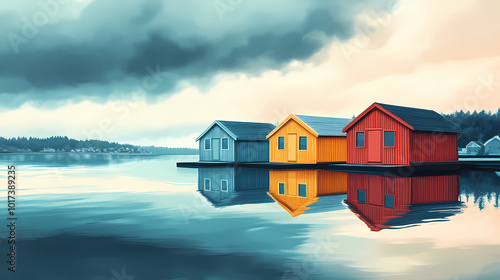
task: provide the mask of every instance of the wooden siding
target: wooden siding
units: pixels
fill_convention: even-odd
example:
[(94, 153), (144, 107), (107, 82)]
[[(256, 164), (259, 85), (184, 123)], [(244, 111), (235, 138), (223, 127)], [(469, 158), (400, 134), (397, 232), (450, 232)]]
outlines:
[(235, 168), (235, 178), (234, 183), (236, 191), (255, 190), (260, 189), (269, 189), (269, 171), (266, 169), (242, 168)]
[(412, 177), (412, 203), (433, 203), (453, 201), (457, 201), (459, 197), (459, 179), (458, 175), (453, 175), (449, 176), (443, 176), (421, 177)]
[[(264, 169), (241, 168), (227, 167), (211, 167), (207, 168), (198, 168), (198, 190), (208, 201), (214, 205), (223, 206), (242, 204), (272, 202), (266, 194), (269, 187), (269, 171)], [(209, 179), (211, 183), (211, 190), (204, 190), (204, 183), (205, 179)], [(221, 191), (222, 180), (227, 180), (228, 184), (228, 191)]]
[[(269, 173), (269, 193), (275, 201), (294, 217), (302, 214), (305, 210), (309, 209), (308, 206), (318, 201), (318, 196), (337, 194), (345, 194), (347, 191), (347, 173), (322, 170), (302, 170), (280, 171), (275, 171), (271, 170)], [(307, 197), (298, 197), (298, 184), (307, 184)], [(279, 183), (285, 183), (285, 195), (279, 195)]]
[[(269, 138), (270, 162), (289, 162), (288, 157), (288, 134), (293, 133), (297, 134), (297, 152), (296, 150), (297, 158), (296, 163), (317, 163), (317, 138), (312, 134), (292, 119), (286, 124), (277, 131), (274, 135)], [(307, 136), (307, 151), (298, 151), (298, 140), (300, 136)], [(284, 150), (278, 150), (278, 137), (284, 137), (285, 141)]]
[[(347, 198), (348, 202), (358, 201), (358, 194), (357, 190), (364, 190), (366, 193), (366, 204), (369, 204), (373, 197), (378, 197), (382, 194), (399, 194), (395, 198), (395, 208), (411, 204), (411, 177), (405, 178), (386, 177), (378, 175), (348, 173), (348, 187)], [(381, 189), (378, 189), (377, 192), (370, 187), (376, 179), (381, 181)]]
[(224, 167), (207, 167), (198, 169), (198, 189), (203, 191), (204, 185), (204, 179), (206, 178), (212, 180), (212, 191), (220, 191), (221, 180), (228, 180), (228, 192), (233, 192), (237, 191), (261, 189), (268, 189), (269, 185), (269, 171), (265, 169), (246, 168)]
[(227, 196), (231, 193), (235, 191), (235, 168), (227, 167), (212, 167), (208, 168), (198, 168), (198, 191), (204, 192), (204, 179), (210, 179), (211, 183), (211, 189), (210, 191), (214, 193), (218, 192), (221, 193), (221, 181), (226, 179), (228, 182), (228, 192), (222, 192), (222, 194), (218, 194), (217, 197), (220, 198)]
[(458, 161), (458, 141), (457, 134), (453, 133), (425, 132), (417, 131), (411, 131), (410, 158), (410, 162), (437, 161)]
[[(368, 227), (375, 231), (389, 227), (384, 225), (388, 220), (410, 211), (409, 205), (420, 203), (430, 203), (454, 201), (458, 201), (458, 175), (440, 176), (416, 177), (399, 178), (385, 177), (377, 175), (357, 174), (350, 173), (348, 176), (348, 190), (347, 201), (352, 209), (358, 216), (362, 220), (366, 223)], [(380, 197), (384, 198), (385, 194), (390, 194), (394, 195), (394, 208), (385, 208), (383, 200), (381, 205), (371, 203), (371, 201), (376, 200)], [(364, 204), (358, 202), (358, 190), (364, 190), (366, 202)], [(378, 180), (381, 184), (380, 190), (373, 184)]]
[(235, 161), (235, 142), (233, 138), (232, 138), (223, 130), (217, 125), (214, 125), (199, 141), (199, 161), (213, 161), (213, 149), (205, 150), (204, 145), (205, 139), (210, 138), (210, 139), (214, 138), (218, 138), (220, 139), (224, 138), (228, 138), (229, 142), (229, 150), (222, 150), (222, 144), (219, 150), (220, 152), (220, 161)]
[[(366, 225), (373, 231), (378, 231), (388, 227), (383, 225), (389, 218), (408, 211), (407, 206), (411, 198), (410, 185), (411, 180), (406, 180), (406, 178), (397, 178), (385, 177), (377, 175), (359, 174), (348, 173), (348, 184), (347, 201), (349, 206)], [(383, 205), (371, 204), (372, 198), (384, 194), (395, 194), (394, 209), (384, 207)], [(371, 186), (372, 182), (377, 180), (381, 181), (381, 188), (375, 193)], [(358, 196), (358, 190), (365, 190), (365, 203), (359, 203)], [(396, 192), (398, 193), (396, 198)]]
[(347, 194), (347, 173), (341, 172), (330, 171), (322, 170), (318, 170), (317, 173), (317, 196), (340, 194)]
[[(406, 165), (410, 163), (409, 153), (410, 149), (410, 130), (399, 122), (377, 108), (375, 108), (367, 114), (351, 127), (347, 132), (347, 164), (382, 164), (387, 165), (406, 164)], [(367, 136), (367, 130), (381, 129), (383, 138), (383, 131), (395, 131), (395, 147), (382, 147), (381, 162), (379, 163), (374, 163), (368, 162), (367, 151), (367, 145), (370, 140)], [(356, 132), (365, 132), (365, 147), (356, 147)], [(382, 137), (382, 146), (384, 142)]]
[[(212, 139), (216, 138), (221, 139), (219, 151), (220, 155), (220, 159), (217, 161), (240, 162), (269, 162), (269, 145), (268, 141), (236, 141), (217, 125), (214, 125), (199, 141), (199, 161), (216, 161), (213, 156), (214, 150), (213, 143), (210, 150), (205, 150), (204, 143), (206, 138)], [(229, 150), (222, 150), (222, 138), (228, 138), (229, 146)]]
[(251, 141), (236, 141), (236, 162), (269, 162), (269, 145), (268, 141), (261, 141), (257, 142)]
[(320, 136), (318, 139), (317, 162), (347, 162), (347, 137), (337, 136), (333, 137), (329, 137)]

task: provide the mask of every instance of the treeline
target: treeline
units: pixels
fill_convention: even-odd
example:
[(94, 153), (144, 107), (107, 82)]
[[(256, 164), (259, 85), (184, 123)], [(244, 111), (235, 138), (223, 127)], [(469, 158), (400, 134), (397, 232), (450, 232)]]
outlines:
[(166, 154), (197, 154), (197, 149), (185, 148), (174, 148), (150, 146), (139, 146), (128, 144), (120, 144), (115, 142), (111, 142), (99, 140), (78, 140), (69, 138), (65, 136), (55, 136), (47, 138), (24, 137), (10, 138), (6, 138), (0, 137), (0, 151), (5, 152), (38, 152), (51, 149), (61, 152), (106, 152), (129, 153), (143, 153)]
[[(99, 140), (81, 140), (71, 139), (65, 136), (55, 136), (47, 138), (22, 137), (12, 138), (6, 138), (0, 137), (0, 152), (39, 152), (47, 148), (65, 152), (104, 152), (137, 153), (170, 154), (177, 154), (181, 155), (190, 154), (197, 154), (199, 150), (190, 148), (174, 148), (150, 146), (139, 146)], [(450, 114), (443, 114), (444, 117), (458, 125), (462, 129), (463, 133), (459, 140), (459, 147), (465, 147), (471, 140), (478, 140), (484, 142), (496, 135), (500, 135), (500, 107), (495, 113), (483, 111), (465, 112), (461, 111)]]
[(484, 143), (489, 139), (496, 135), (500, 135), (500, 107), (496, 113), (483, 111), (465, 112), (461, 111), (450, 114), (444, 114), (444, 117), (453, 122), (462, 129), (463, 133), (459, 140), (459, 147), (465, 147), (471, 140), (478, 140)]

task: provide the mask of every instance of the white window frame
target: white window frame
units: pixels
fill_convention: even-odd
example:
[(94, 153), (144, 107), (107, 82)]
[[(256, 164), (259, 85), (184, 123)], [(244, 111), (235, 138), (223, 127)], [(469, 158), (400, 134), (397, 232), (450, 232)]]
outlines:
[[(278, 194), (280, 195), (286, 195), (286, 186), (285, 182), (278, 182)], [(280, 184), (283, 184), (284, 188), (284, 193), (282, 194), (280, 192), (280, 188), (279, 190)]]
[[(298, 148), (299, 148), (298, 151), (307, 151), (308, 149), (308, 137), (306, 136), (299, 136), (299, 140), (298, 145), (299, 143)], [(306, 148), (305, 150), (301, 150), (300, 147), (300, 141), (301, 137), (305, 137), (306, 141)]]
[[(204, 190), (207, 191), (211, 191), (211, 179), (209, 178), (204, 178)], [(208, 180), (208, 188), (207, 190), (207, 185), (206, 183)]]
[[(221, 191), (224, 192), (228, 192), (229, 188), (229, 184), (228, 180), (224, 179), (222, 179), (221, 182)], [(227, 184), (227, 189), (225, 190), (222, 189), (222, 182), (224, 182), (224, 180)]]
[[(206, 151), (211, 150), (212, 143), (211, 139), (212, 140), (211, 138), (205, 138), (204, 141), (204, 150)], [(209, 140), (210, 144), (210, 148), (208, 150), (206, 147), (206, 141)]]
[[(277, 139), (277, 150), (285, 150), (286, 145), (284, 144), (286, 144), (285, 141), (285, 137), (283, 136), (278, 136)], [(283, 138), (284, 142), (283, 140), (284, 146), (283, 144), (283, 149), (280, 149), (279, 146), (279, 139), (282, 138)]]
[[(229, 150), (229, 142), (229, 138), (225, 137), (226, 138), (221, 138), (221, 146), (221, 150)], [(222, 147), (223, 147), (222, 141), (223, 143), (223, 139), (227, 139), (228, 143), (228, 148), (227, 149), (223, 149)]]

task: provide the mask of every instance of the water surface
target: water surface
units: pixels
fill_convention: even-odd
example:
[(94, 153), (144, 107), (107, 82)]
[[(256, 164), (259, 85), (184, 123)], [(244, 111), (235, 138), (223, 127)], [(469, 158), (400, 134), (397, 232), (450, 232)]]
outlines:
[[(497, 279), (500, 274), (500, 215), (499, 206), (500, 178), (498, 172), (464, 172), (458, 176), (458, 197), (449, 209), (441, 204), (405, 210), (414, 220), (405, 219), (402, 227), (392, 216), (378, 222), (384, 227), (375, 232), (347, 202), (348, 194), (320, 195), (295, 217), (267, 194), (270, 186), (257, 181), (233, 184), (227, 183), (228, 192), (217, 192), (219, 178), (214, 180), (209, 195), (198, 176), (221, 176), (216, 172), (176, 168), (176, 161), (197, 161), (197, 156), (29, 154), (0, 155), (1, 176), (6, 181), (7, 165), (15, 164), (18, 172), (17, 215), (17, 273), (7, 271), (6, 259), (7, 247), (5, 225), (2, 230), (0, 278), (7, 279), (143, 279), (372, 279)], [(8, 224), (5, 198), (0, 208), (0, 220)]]

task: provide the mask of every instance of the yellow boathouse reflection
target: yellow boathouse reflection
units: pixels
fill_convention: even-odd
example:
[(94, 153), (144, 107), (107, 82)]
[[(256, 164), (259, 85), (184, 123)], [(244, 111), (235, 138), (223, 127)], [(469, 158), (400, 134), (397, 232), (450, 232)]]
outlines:
[(319, 196), (323, 196), (347, 193), (347, 174), (342, 172), (338, 172), (322, 170), (297, 170), (277, 171), (271, 170), (269, 173), (270, 182), (268, 195), (272, 198), (292, 216), (295, 217), (301, 215), (305, 210), (309, 209), (309, 206), (317, 202)]

